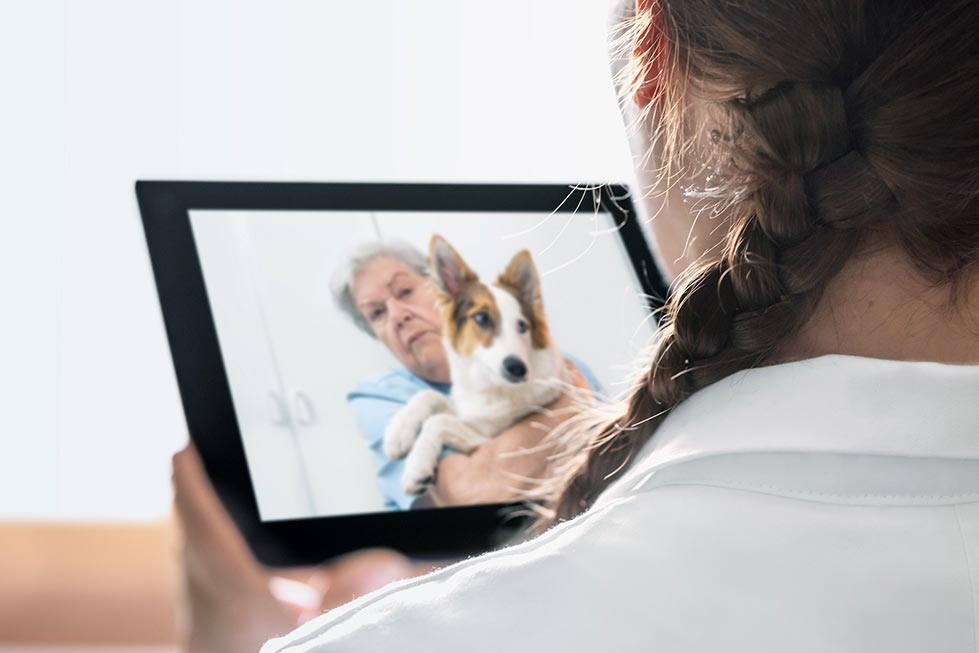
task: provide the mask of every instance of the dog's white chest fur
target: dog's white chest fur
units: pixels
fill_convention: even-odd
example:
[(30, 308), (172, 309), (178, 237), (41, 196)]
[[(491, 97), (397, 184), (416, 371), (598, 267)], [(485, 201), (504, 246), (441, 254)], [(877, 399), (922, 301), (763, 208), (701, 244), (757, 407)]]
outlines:
[(467, 454), (524, 417), (556, 400), (562, 392), (564, 381), (562, 358), (555, 347), (534, 350), (528, 358), (535, 377), (522, 383), (480, 391), (463, 381), (452, 383), (451, 400), (437, 391), (424, 391), (414, 396), (392, 419), (386, 428), (383, 443), (385, 453), (391, 460), (407, 456), (401, 487), (409, 494), (421, 494), (432, 481), (443, 447), (447, 446)]
[(450, 354), (449, 358), (451, 374), (461, 381), (453, 383), (451, 395), (457, 417), (486, 438), (493, 437), (520, 419), (557, 399), (561, 395), (562, 367), (560, 353), (553, 347), (532, 351), (529, 356), (531, 378), (522, 383), (505, 386), (481, 386), (479, 373), (472, 374), (466, 361)]

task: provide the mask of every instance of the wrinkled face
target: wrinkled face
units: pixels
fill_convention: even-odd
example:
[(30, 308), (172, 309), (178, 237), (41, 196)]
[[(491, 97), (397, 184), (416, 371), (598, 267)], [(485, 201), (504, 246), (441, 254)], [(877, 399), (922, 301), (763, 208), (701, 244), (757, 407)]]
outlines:
[(435, 300), (426, 279), (397, 259), (389, 257), (379, 257), (364, 264), (351, 284), (351, 293), (357, 308), (364, 317), (377, 337), (408, 370), (429, 381), (444, 383), (449, 382), (448, 366), (442, 339), (442, 321), (435, 305)]

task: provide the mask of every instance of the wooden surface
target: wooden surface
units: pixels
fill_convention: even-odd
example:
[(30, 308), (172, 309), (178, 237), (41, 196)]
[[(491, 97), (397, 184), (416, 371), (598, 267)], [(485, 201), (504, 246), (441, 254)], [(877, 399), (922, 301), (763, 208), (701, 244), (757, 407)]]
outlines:
[(176, 639), (176, 600), (178, 592), (174, 530), (169, 522), (138, 524), (100, 524), (0, 523), (0, 642), (5, 648), (13, 643), (90, 645), (107, 644), (172, 647)]
[(181, 653), (176, 646), (130, 645), (99, 644), (93, 645), (50, 645), (29, 643), (25, 644), (0, 644), (0, 653)]

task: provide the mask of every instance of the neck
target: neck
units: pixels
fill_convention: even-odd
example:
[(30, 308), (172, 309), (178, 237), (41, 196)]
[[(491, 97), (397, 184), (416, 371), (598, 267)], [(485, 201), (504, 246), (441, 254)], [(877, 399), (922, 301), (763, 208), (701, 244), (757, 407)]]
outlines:
[(779, 358), (785, 360), (807, 358), (827, 354), (842, 354), (894, 360), (931, 361), (953, 364), (979, 364), (979, 276), (964, 277), (958, 288), (928, 284), (895, 246), (862, 252), (854, 256), (830, 283), (809, 320), (781, 349)]

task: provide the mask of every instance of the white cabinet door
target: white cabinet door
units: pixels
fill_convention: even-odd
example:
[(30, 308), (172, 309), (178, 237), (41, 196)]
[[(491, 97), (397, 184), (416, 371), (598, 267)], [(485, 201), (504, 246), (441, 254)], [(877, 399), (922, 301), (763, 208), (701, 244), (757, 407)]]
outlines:
[(287, 395), (277, 363), (257, 283), (251, 231), (245, 212), (194, 211), (190, 214), (193, 231), (241, 434), (261, 517), (266, 520), (309, 516), (314, 509), (313, 499), (287, 402)]
[(364, 212), (255, 212), (249, 219), (254, 255), (254, 270), (278, 366), (281, 372), (317, 515), (333, 515), (384, 510), (373, 459), (346, 403), (346, 394), (359, 382), (397, 364), (381, 343), (356, 328), (350, 318), (336, 309), (329, 292), (329, 279), (339, 263), (356, 245), (378, 238), (371, 214)]

